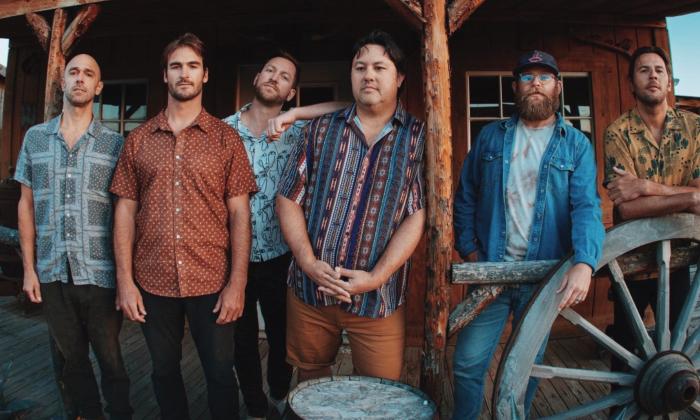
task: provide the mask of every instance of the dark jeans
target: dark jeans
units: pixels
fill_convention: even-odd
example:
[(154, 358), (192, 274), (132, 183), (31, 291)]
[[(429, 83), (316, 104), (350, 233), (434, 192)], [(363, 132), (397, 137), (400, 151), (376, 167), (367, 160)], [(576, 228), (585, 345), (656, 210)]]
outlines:
[(250, 263), (245, 296), (245, 305), (243, 314), (237, 323), (235, 338), (235, 365), (248, 414), (253, 417), (265, 417), (268, 407), (267, 399), (263, 391), (261, 364), (258, 346), (258, 333), (259, 329), (256, 303), (259, 301), (265, 324), (265, 329), (269, 347), (267, 366), (267, 380), (270, 387), (271, 398), (282, 399), (287, 395), (293, 368), (286, 362), (286, 279), (292, 254), (288, 253), (267, 261)]
[(62, 381), (59, 385), (73, 403), (79, 416), (89, 418), (95, 418), (103, 415), (100, 397), (89, 356), (89, 346), (91, 344), (101, 370), (101, 388), (107, 404), (106, 410), (112, 419), (131, 418), (132, 411), (129, 401), (129, 379), (123, 362), (119, 340), (119, 333), (122, 323), (122, 313), (115, 310), (115, 290), (89, 285), (76, 285), (69, 283), (54, 282), (41, 285), (44, 312), (52, 337), (59, 353), (51, 354), (55, 362), (61, 362), (60, 355), (63, 360)]
[[(689, 267), (676, 270), (670, 274), (670, 302), (669, 325), (672, 330), (678, 318), (690, 288), (690, 280)], [(631, 280), (626, 282), (628, 288), (638, 311), (642, 317), (647, 306), (651, 305), (652, 309), (656, 315), (657, 294), (658, 284), (657, 278), (647, 280)], [(619, 343), (636, 354), (641, 355), (641, 351), (636, 345), (632, 327), (628, 322), (622, 305), (617, 302), (619, 298), (615, 294), (614, 319), (611, 336)], [(615, 357), (611, 357), (611, 371), (621, 371), (626, 369), (626, 364)]]
[(238, 388), (233, 368), (234, 360), (234, 323), (222, 325), (215, 324), (218, 314), (212, 312), (218, 298), (218, 293), (201, 296), (181, 298), (164, 297), (151, 294), (141, 289), (146, 313), (146, 322), (141, 326), (152, 360), (152, 380), (155, 394), (163, 420), (189, 419), (188, 404), (181, 372), (182, 344), (186, 317), (200, 358), (207, 384), (208, 402), (211, 418), (215, 420), (239, 419)]

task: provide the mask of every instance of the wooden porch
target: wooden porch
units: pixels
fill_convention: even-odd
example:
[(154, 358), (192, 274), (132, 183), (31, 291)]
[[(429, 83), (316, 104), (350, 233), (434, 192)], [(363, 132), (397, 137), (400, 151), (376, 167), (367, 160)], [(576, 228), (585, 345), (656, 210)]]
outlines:
[[(27, 314), (14, 297), (1, 297), (0, 302), (0, 362), (13, 361), (13, 366), (5, 394), (8, 400), (27, 399), (40, 403), (39, 407), (30, 413), (29, 419), (59, 418), (61, 412), (49, 354), (47, 326), (39, 310)], [(126, 321), (121, 336), (122, 347), (131, 381), (131, 397), (136, 419), (158, 418), (158, 409), (152, 393), (150, 378), (150, 360), (141, 332), (135, 323)], [(554, 379), (541, 381), (532, 409), (533, 418), (537, 418), (552, 414), (600, 397), (608, 392), (607, 385)], [(546, 365), (606, 369), (609, 362), (609, 356), (600, 352), (593, 342), (588, 339), (564, 338), (551, 342), (546, 354)], [(189, 398), (192, 418), (203, 419), (208, 418), (204, 380), (200, 364), (191, 338), (186, 334), (182, 369)], [(420, 348), (411, 347), (406, 349), (406, 362), (402, 380), (416, 387), (420, 374)], [(335, 374), (344, 375), (353, 373), (349, 349), (344, 346), (333, 369)], [(489, 372), (486, 394), (490, 395), (497, 366), (495, 361)], [(481, 418), (490, 418), (490, 398), (486, 398)], [(260, 339), (260, 348), (263, 361), (267, 356), (267, 341)], [(448, 347), (448, 353), (451, 359), (453, 347)], [(242, 419), (245, 414), (245, 408), (241, 408)], [(451, 396), (444, 401), (451, 404)], [(443, 381), (452, 381), (447, 376)], [(502, 345), (498, 348), (499, 358)], [(95, 373), (99, 372), (95, 364)], [(605, 418), (601, 415), (595, 418)]]

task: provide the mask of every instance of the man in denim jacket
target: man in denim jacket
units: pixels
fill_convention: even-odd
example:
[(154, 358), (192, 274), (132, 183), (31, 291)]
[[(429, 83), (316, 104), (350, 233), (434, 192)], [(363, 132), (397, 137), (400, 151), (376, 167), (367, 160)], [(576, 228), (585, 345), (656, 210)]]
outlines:
[[(456, 247), (464, 261), (509, 261), (558, 259), (573, 251), (573, 264), (556, 293), (562, 294), (560, 309), (580, 303), (586, 298), (593, 270), (601, 254), (604, 231), (596, 186), (596, 167), (591, 143), (582, 132), (566, 124), (558, 112), (562, 85), (557, 64), (553, 56), (541, 51), (531, 51), (520, 58), (513, 72), (515, 79), (513, 86), (518, 112), (508, 120), (493, 122), (482, 129), (464, 163), (454, 201), (454, 222)], [(460, 332), (454, 356), (455, 394), (454, 419), (476, 419), (481, 411), (484, 377), (508, 317), (512, 312), (514, 325), (520, 320), (537, 285), (520, 285), (507, 288), (467, 326)], [(530, 380), (525, 399), (525, 412), (529, 409), (537, 384), (535, 380)], [(546, 347), (544, 343), (535, 362), (540, 363)]]

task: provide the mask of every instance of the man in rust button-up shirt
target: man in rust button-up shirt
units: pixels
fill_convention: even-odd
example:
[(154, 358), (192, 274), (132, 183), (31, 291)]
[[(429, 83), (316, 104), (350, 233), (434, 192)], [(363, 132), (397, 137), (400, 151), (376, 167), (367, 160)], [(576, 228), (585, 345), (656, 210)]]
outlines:
[(207, 381), (209, 405), (212, 419), (238, 419), (238, 391), (233, 370), (233, 323), (242, 313), (250, 247), (250, 224), (249, 195), (257, 188), (242, 142), (235, 130), (207, 113), (201, 106), (202, 86), (207, 80), (203, 43), (195, 35), (185, 34), (168, 45), (163, 54), (164, 79), (168, 87), (168, 104), (165, 110), (132, 132), (128, 138), (114, 176), (111, 191), (119, 197), (115, 215), (115, 243), (119, 304), (128, 318), (140, 322), (152, 359), (154, 389), (163, 419), (189, 418), (187, 401), (180, 371), (181, 344), (186, 316), (198, 350)]

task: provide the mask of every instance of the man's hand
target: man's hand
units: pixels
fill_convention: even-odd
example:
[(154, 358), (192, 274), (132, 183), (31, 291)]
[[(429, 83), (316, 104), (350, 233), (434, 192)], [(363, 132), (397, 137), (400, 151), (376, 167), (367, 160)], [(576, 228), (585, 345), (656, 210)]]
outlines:
[(347, 277), (347, 281), (341, 281), (340, 286), (351, 295), (356, 295), (375, 290), (381, 286), (382, 282), (379, 281), (369, 272), (361, 270), (353, 270), (340, 267), (336, 267), (336, 271), (343, 277)]
[(24, 292), (32, 303), (41, 303), (42, 301), (40, 288), (40, 284), (36, 272), (33, 270), (28, 270), (24, 272), (23, 285), (23, 290)]
[(583, 263), (578, 263), (569, 269), (565, 275), (557, 292), (558, 293), (562, 293), (563, 295), (558, 308), (560, 311), (570, 306), (583, 302), (587, 295), (591, 280), (592, 275), (592, 271), (591, 267)]
[(266, 132), (268, 139), (273, 140), (278, 140), (285, 131), (296, 121), (296, 117), (293, 111), (295, 110), (291, 110), (281, 114), (274, 118), (268, 120), (268, 127)]
[(342, 287), (345, 283), (340, 278), (340, 274), (336, 271), (327, 263), (317, 259), (304, 264), (300, 264), (300, 267), (304, 273), (312, 279), (319, 287), (318, 289), (325, 294), (332, 296), (346, 303), (351, 303), (350, 293)]
[(646, 190), (647, 180), (640, 179), (622, 169), (615, 167), (613, 167), (614, 172), (619, 175), (616, 179), (607, 184), (607, 190), (608, 188), (607, 194), (616, 206), (622, 203), (633, 200), (641, 196), (647, 195)]
[(213, 310), (213, 313), (219, 313), (216, 323), (220, 325), (226, 324), (234, 321), (239, 318), (243, 312), (245, 296), (245, 286), (246, 282), (242, 282), (231, 279), (220, 293), (217, 301)]
[(117, 300), (116, 310), (122, 310), (129, 320), (145, 323), (146, 312), (142, 297), (140, 292), (133, 281), (118, 281), (117, 288)]

